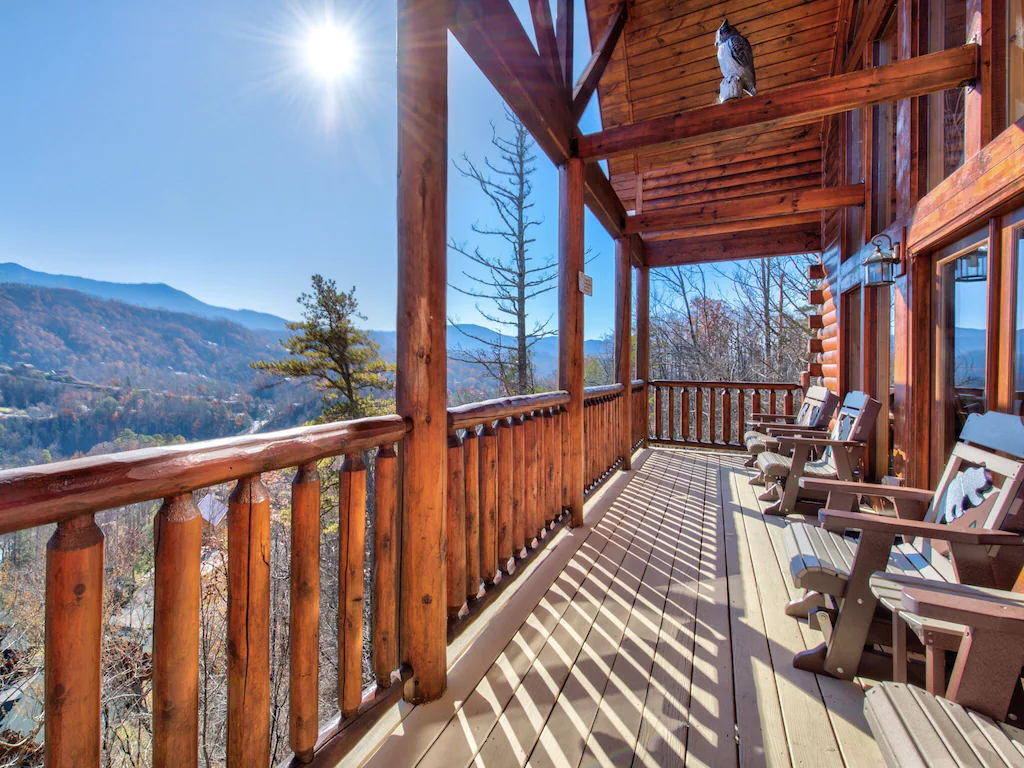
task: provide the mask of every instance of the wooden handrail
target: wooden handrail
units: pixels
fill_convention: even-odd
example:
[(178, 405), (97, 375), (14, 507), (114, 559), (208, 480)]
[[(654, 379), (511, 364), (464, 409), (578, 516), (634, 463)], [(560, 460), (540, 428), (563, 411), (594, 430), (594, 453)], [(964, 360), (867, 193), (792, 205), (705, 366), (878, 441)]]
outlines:
[(613, 396), (621, 393), (624, 389), (624, 385), (620, 383), (606, 385), (589, 387), (584, 390), (584, 403), (589, 402), (603, 398)]
[(522, 415), (531, 411), (548, 409), (569, 404), (571, 399), (568, 392), (561, 390), (549, 392), (494, 399), (448, 408), (448, 427), (450, 431), (469, 428), (508, 417)]
[(329, 457), (352, 453), (401, 440), (408, 428), (401, 416), (393, 415), (291, 429), (277, 432), (132, 451), (117, 454), (81, 458), (44, 465), (0, 471), (0, 534), (36, 527), (139, 502), (160, 499), (270, 471), (293, 467)]
[(727, 388), (753, 390), (757, 389), (764, 390), (784, 390), (793, 391), (803, 389), (799, 383), (761, 382), (701, 381), (683, 380), (651, 380), (648, 385), (655, 386), (722, 388)]

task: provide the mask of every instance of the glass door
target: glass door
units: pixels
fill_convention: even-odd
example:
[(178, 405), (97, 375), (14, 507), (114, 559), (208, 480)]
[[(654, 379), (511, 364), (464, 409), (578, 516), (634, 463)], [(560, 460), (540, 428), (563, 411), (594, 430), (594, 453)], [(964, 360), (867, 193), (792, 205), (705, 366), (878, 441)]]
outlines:
[(936, 273), (936, 346), (935, 393), (938, 406), (936, 435), (933, 445), (933, 469), (942, 469), (968, 415), (985, 412), (987, 394), (986, 371), (988, 340), (988, 241), (982, 240), (961, 248), (950, 255), (940, 252)]

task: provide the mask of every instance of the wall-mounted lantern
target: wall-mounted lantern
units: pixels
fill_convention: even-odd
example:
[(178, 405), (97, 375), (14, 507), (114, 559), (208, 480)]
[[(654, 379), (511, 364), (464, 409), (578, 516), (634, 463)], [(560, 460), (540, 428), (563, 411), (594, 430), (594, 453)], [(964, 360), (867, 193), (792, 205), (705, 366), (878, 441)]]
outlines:
[(954, 280), (961, 283), (974, 282), (982, 282), (987, 280), (987, 245), (977, 248), (955, 260)]
[[(883, 233), (872, 239), (872, 243), (875, 247), (873, 253), (864, 261), (863, 266), (865, 270), (865, 286), (870, 287), (887, 287), (895, 283), (896, 278), (903, 272), (899, 268), (902, 263), (899, 243), (894, 243), (887, 234)], [(887, 242), (888, 251), (883, 249), (883, 238)]]

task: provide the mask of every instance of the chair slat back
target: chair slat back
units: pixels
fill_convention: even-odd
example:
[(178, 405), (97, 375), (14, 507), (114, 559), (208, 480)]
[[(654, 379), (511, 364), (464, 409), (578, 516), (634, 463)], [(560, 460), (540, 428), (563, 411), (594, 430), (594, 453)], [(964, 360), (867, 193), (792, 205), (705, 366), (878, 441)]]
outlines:
[[(859, 391), (852, 391), (846, 395), (830, 435), (831, 440), (849, 440), (861, 442), (866, 441), (874, 428), (877, 416), (881, 407), (880, 402)], [(833, 451), (830, 446), (823, 452), (821, 460), (831, 469), (835, 469)]]
[(800, 426), (811, 427), (819, 427), (827, 425), (831, 419), (838, 402), (838, 397), (830, 390), (823, 386), (815, 386), (809, 388), (804, 396), (797, 422)]
[[(1018, 416), (995, 412), (969, 416), (938, 483), (935, 494), (924, 518), (925, 522), (944, 524), (957, 528), (977, 528), (1024, 531), (1024, 517), (1022, 513), (1024, 481), (1024, 426)], [(992, 488), (985, 493), (982, 502), (951, 522), (947, 522), (946, 511), (950, 492), (960, 493), (953, 488), (956, 478), (965, 470), (978, 467), (986, 469), (992, 477)], [(911, 544), (931, 562), (948, 569), (948, 544), (918, 537)], [(935, 559), (941, 557), (946, 562), (940, 563)]]

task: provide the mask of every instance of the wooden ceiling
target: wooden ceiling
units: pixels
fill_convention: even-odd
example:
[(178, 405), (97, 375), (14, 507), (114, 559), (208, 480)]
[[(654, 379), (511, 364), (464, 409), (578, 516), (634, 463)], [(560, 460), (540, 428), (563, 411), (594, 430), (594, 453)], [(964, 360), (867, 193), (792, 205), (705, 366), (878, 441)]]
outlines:
[[(760, 93), (832, 75), (839, 0), (630, 0), (626, 26), (597, 89), (604, 129), (631, 124), (716, 103), (721, 78), (714, 41), (717, 28), (725, 18), (751, 41)], [(822, 187), (821, 120), (810, 124), (765, 131), (749, 137), (727, 140), (716, 139), (682, 149), (645, 151), (608, 160), (610, 181), (627, 211), (639, 214), (728, 200), (801, 192)], [(808, 243), (820, 228), (820, 216), (797, 213), (777, 218), (773, 229), (752, 226), (736, 256), (748, 258), (758, 237), (775, 244)], [(596, 46), (622, 0), (586, 0), (590, 37)], [(692, 244), (667, 245), (667, 233), (645, 233), (643, 237), (662, 254), (710, 244), (709, 231), (671, 232), (671, 238), (694, 237)], [(718, 258), (729, 258), (724, 248), (715, 248)]]

